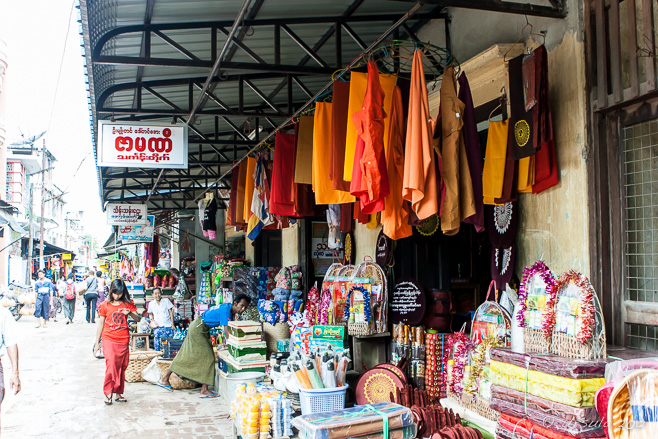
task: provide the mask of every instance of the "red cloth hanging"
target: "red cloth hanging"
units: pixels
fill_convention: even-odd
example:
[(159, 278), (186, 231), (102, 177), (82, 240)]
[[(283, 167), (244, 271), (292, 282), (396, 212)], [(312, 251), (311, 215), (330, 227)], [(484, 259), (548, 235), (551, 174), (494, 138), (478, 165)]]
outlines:
[(269, 213), (284, 216), (296, 216), (294, 205), (293, 178), (295, 166), (295, 135), (282, 133), (276, 133), (274, 155), (271, 182), (271, 195), (269, 201)]

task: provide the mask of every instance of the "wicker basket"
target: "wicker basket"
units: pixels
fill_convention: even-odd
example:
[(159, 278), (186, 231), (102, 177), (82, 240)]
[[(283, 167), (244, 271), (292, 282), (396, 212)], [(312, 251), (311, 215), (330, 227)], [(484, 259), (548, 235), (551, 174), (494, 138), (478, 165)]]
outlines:
[(551, 338), (546, 338), (543, 331), (535, 329), (523, 328), (523, 335), (524, 351), (528, 353), (549, 353), (551, 346)]
[(451, 392), (448, 387), (447, 394), (447, 398), (455, 402), (465, 408), (482, 416), (491, 421), (497, 421), (501, 413), (489, 407), (489, 403), (478, 394), (474, 395), (464, 392), (461, 395)]
[[(379, 312), (375, 312), (375, 308), (371, 302), (371, 308), (372, 314), (370, 322), (366, 323), (348, 323), (348, 331), (350, 335), (363, 336), (386, 332), (387, 328), (387, 309), (388, 295), (386, 275), (380, 266), (373, 262), (369, 261), (365, 261), (355, 267), (351, 275), (352, 277), (365, 278), (371, 279), (371, 286), (381, 286), (382, 297), (381, 306), (384, 308)], [(375, 318), (375, 314), (381, 316), (381, 318)]]
[[(174, 373), (172, 373), (169, 378), (169, 382), (172, 388), (176, 390), (185, 389), (195, 389), (198, 385), (196, 382), (185, 380), (181, 378)], [(165, 359), (158, 359), (156, 362), (160, 369), (161, 375), (165, 374), (169, 368), (173, 360)]]
[(130, 352), (129, 357), (130, 357), (128, 366), (125, 373), (125, 382), (140, 382), (145, 381), (142, 377), (142, 372), (151, 361), (155, 357), (161, 356), (163, 352), (159, 351), (150, 350), (148, 351), (136, 351)]
[(264, 322), (263, 327), (264, 336), (267, 346), (267, 352), (268, 358), (272, 352), (278, 352), (277, 345), (277, 340), (290, 339), (290, 326), (286, 323), (278, 323), (274, 325)]

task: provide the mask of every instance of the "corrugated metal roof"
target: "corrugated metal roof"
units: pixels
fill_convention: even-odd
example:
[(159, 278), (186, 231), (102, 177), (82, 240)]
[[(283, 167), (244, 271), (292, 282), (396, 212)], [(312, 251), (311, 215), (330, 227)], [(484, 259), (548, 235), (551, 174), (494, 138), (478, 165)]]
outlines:
[[(221, 65), (220, 81), (213, 84), (211, 96), (197, 112), (195, 123), (190, 129), (190, 167), (189, 171), (167, 170), (158, 185), (166, 196), (152, 197), (149, 209), (189, 209), (197, 194), (230, 166), (230, 161), (242, 156), (248, 148), (242, 138), (257, 122), (267, 130), (281, 123), (289, 116), (287, 75), (291, 75), (293, 111), (327, 84), (335, 70), (346, 65), (414, 6), (414, 2), (394, 0), (253, 0), (245, 17), (245, 21)], [(174, 114), (184, 120), (197, 100), (212, 64), (244, 2), (235, 0), (80, 0), (83, 45), (89, 79), (90, 115), (94, 140), (98, 120), (110, 118), (170, 123)], [(98, 170), (102, 202), (145, 196), (157, 178), (159, 170), (105, 168)], [(424, 6), (405, 23), (412, 30), (437, 17), (445, 2), (439, 6), (430, 4)], [(227, 144), (235, 135), (235, 127), (240, 131), (238, 145)], [(201, 136), (225, 141), (212, 146)], [(336, 27), (340, 29), (340, 50), (337, 50)], [(279, 52), (275, 49), (277, 31), (280, 35)], [(242, 98), (239, 92), (241, 79), (244, 91)], [(137, 107), (139, 93), (142, 107)]]

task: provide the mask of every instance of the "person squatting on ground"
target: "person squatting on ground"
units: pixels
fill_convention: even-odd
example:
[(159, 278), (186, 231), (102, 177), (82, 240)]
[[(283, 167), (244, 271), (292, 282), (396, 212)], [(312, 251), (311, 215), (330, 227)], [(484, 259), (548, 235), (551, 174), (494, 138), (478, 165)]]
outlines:
[(42, 326), (45, 328), (49, 318), (51, 297), (55, 295), (56, 287), (50, 280), (45, 277), (45, 270), (40, 270), (37, 272), (38, 280), (35, 284), (36, 297), (35, 310), (34, 316), (39, 320), (36, 326), (38, 328)]
[(153, 330), (154, 340), (154, 349), (161, 352), (161, 343), (163, 339), (174, 337), (173, 323), (174, 321), (174, 306), (168, 298), (163, 298), (161, 288), (155, 287), (152, 294), (154, 300), (150, 301), (148, 305), (148, 313), (150, 320), (150, 326)]
[(234, 302), (217, 305), (207, 310), (190, 324), (188, 333), (178, 353), (172, 362), (168, 370), (157, 385), (169, 391), (173, 391), (169, 379), (173, 372), (179, 377), (202, 384), (200, 398), (213, 398), (218, 395), (208, 389), (208, 385), (214, 385), (215, 375), (215, 359), (209, 331), (211, 327), (223, 326), (226, 334), (229, 320), (232, 320), (246, 309), (251, 300), (248, 296), (241, 294), (236, 297)]
[(123, 396), (125, 381), (125, 373), (129, 363), (129, 345), (130, 337), (127, 316), (129, 315), (138, 323), (141, 319), (135, 305), (130, 299), (129, 293), (124, 281), (117, 279), (111, 283), (109, 294), (106, 300), (101, 305), (99, 312), (99, 319), (94, 350), (95, 354), (100, 348), (99, 343), (102, 339), (103, 347), (103, 352), (106, 362), (106, 371), (103, 389), (106, 398), (105, 405), (112, 405), (112, 394), (116, 394), (115, 402), (128, 402)]
[[(0, 358), (4, 358), (7, 353), (12, 365), (12, 375), (9, 381), (15, 396), (21, 389), (21, 384), (19, 376), (19, 355), (17, 343), (17, 332), (15, 320), (8, 308), (0, 307)], [(5, 383), (3, 366), (0, 361), (0, 406), (5, 396)]]

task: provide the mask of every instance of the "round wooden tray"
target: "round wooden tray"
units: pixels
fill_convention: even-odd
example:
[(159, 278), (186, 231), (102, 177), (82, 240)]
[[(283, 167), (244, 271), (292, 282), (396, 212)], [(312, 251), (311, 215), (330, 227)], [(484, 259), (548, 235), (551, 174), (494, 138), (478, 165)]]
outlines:
[(382, 402), (392, 402), (392, 396), (395, 395), (396, 389), (402, 391), (404, 384), (398, 375), (394, 372), (390, 370), (378, 367), (365, 372), (358, 381), (356, 389), (356, 401), (358, 405), (371, 404)]

